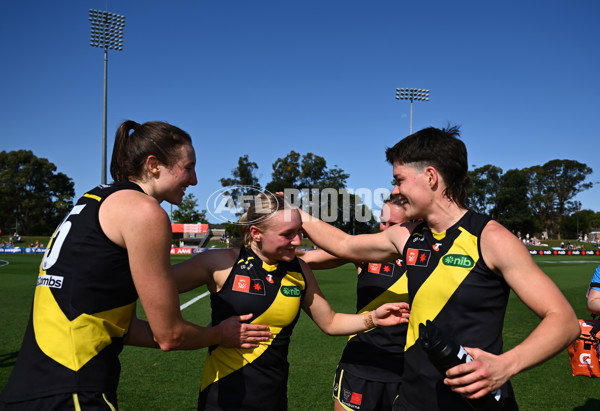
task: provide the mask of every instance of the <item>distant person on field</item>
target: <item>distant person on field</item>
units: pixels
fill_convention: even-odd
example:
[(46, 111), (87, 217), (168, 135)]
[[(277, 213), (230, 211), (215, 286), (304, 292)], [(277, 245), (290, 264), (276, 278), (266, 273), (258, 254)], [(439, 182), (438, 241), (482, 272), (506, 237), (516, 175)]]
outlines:
[[(404, 362), (404, 346), (406, 341), (407, 323), (391, 327), (382, 327), (350, 336), (337, 367), (333, 388), (334, 410), (339, 411), (347, 410), (366, 411), (391, 410), (401, 385)], [(408, 302), (408, 290), (404, 262), (399, 259), (386, 263), (373, 263), (340, 259), (322, 250), (309, 250), (298, 255), (313, 269), (331, 269), (352, 261), (358, 268), (356, 308), (358, 314), (363, 313), (385, 302)], [(393, 226), (408, 221), (405, 217), (400, 197), (392, 194), (383, 204), (379, 224), (381, 232)]]
[[(172, 236), (171, 225), (167, 214), (160, 204), (163, 200), (176, 205), (181, 203), (186, 188), (197, 183), (195, 169), (196, 159), (190, 136), (185, 131), (164, 122), (138, 123), (126, 120), (117, 130), (110, 169), (115, 183), (96, 187), (83, 195), (55, 232), (40, 266), (30, 319), (16, 364), (0, 398), (0, 410), (118, 410), (117, 389), (120, 372), (119, 356), (124, 344), (158, 348), (165, 351), (202, 348), (214, 344), (250, 348), (269, 337), (268, 327), (242, 323), (252, 318), (251, 314), (232, 317), (213, 327), (201, 327), (184, 320), (181, 315), (177, 290), (172, 277), (169, 248)], [(136, 318), (136, 303), (139, 297), (148, 321)]]
[[(394, 403), (394, 410), (471, 410), (471, 405), (463, 398), (475, 399), (499, 390), (505, 409), (516, 409), (517, 405), (509, 379), (518, 373), (542, 363), (562, 350), (579, 335), (579, 326), (573, 309), (552, 280), (538, 267), (521, 241), (497, 222), (466, 208), (467, 190), (469, 184), (467, 153), (464, 143), (458, 139), (459, 131), (456, 126), (445, 129), (427, 128), (408, 136), (386, 151), (387, 160), (392, 164), (395, 183), (393, 193), (401, 197), (406, 217), (412, 220), (422, 218), (425, 222), (398, 224), (380, 233), (352, 236), (301, 211), (304, 230), (318, 246), (341, 258), (384, 262), (403, 257), (407, 268), (408, 286), (411, 308), (404, 358), (404, 372), (399, 395)], [(420, 342), (419, 325), (431, 322), (464, 347), (475, 360), (451, 368), (443, 375), (433, 366)], [(525, 340), (507, 352), (503, 352), (502, 327), (511, 289), (542, 320)]]
[[(351, 335), (381, 326), (391, 326), (407, 322), (408, 307), (406, 303), (379, 304), (360, 314), (335, 313), (322, 293), (309, 266), (296, 257), (295, 250), (301, 243), (302, 223), (298, 211), (290, 208), (282, 196), (269, 193), (256, 198), (239, 221), (244, 244), (240, 247), (209, 250), (173, 267), (180, 293), (206, 284), (211, 294), (212, 324), (219, 324), (223, 319), (240, 312), (252, 312), (256, 321), (270, 326), (273, 336), (255, 348), (245, 349), (231, 348), (216, 344), (210, 347), (204, 367), (198, 403), (198, 410), (220, 410), (253, 411), (258, 410), (287, 411), (287, 389), (289, 366), (287, 355), (292, 332), (302, 309), (327, 335)], [(306, 404), (306, 409), (311, 409), (310, 404)]]
[(587, 307), (588, 311), (596, 315), (600, 315), (600, 266), (598, 266), (595, 271), (592, 277), (589, 289), (586, 296), (587, 300)]

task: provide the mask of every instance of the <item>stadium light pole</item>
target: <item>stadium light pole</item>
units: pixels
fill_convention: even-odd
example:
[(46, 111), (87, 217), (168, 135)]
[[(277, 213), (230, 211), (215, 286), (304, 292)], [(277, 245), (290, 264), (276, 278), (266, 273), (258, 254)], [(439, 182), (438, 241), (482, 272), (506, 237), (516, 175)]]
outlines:
[(99, 47), (104, 49), (104, 85), (103, 118), (102, 153), (101, 178), (101, 183), (106, 185), (107, 165), (107, 77), (108, 49), (110, 49), (122, 51), (123, 41), (123, 30), (125, 23), (125, 18), (124, 16), (104, 11), (89, 9), (89, 19), (91, 23), (91, 30), (90, 45), (93, 47)]
[(422, 101), (429, 101), (429, 90), (424, 89), (408, 88), (396, 88), (396, 100), (410, 100), (411, 105), (410, 120), (410, 134), (412, 134), (413, 126), (413, 100)]

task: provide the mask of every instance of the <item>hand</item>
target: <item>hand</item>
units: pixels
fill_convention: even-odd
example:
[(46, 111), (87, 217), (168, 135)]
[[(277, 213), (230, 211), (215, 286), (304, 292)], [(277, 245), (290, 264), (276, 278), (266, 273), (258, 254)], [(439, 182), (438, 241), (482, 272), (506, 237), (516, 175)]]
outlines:
[(378, 308), (371, 312), (373, 321), (376, 326), (391, 326), (409, 322), (408, 321), (410, 312), (410, 308), (409, 304), (403, 302), (401, 303), (387, 303), (382, 305)]
[(227, 347), (232, 347), (248, 349), (258, 347), (258, 343), (264, 341), (268, 341), (272, 335), (269, 331), (268, 325), (252, 324), (245, 323), (252, 318), (253, 314), (248, 314), (239, 316), (233, 316), (221, 322), (218, 326), (221, 330), (221, 340), (220, 345)]
[(472, 399), (479, 398), (499, 388), (512, 377), (509, 365), (504, 360), (503, 356), (495, 355), (482, 350), (478, 348), (471, 348), (465, 347), (466, 351), (473, 357), (473, 361), (453, 367), (446, 372), (446, 377), (444, 380), (444, 384), (448, 385), (453, 391), (467, 398)]

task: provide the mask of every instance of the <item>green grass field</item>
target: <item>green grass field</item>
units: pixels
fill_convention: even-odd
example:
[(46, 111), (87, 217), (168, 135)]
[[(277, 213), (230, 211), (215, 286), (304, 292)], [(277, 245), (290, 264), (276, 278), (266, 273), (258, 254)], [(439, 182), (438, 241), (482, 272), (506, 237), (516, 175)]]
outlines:
[[(195, 410), (198, 389), (206, 350), (164, 353), (160, 351), (126, 346), (121, 356), (123, 368), (118, 396), (121, 410)], [(303, 313), (293, 335), (289, 358), (291, 369), (289, 383), (289, 410), (332, 410), (331, 388), (334, 371), (345, 342), (345, 337), (328, 337)], [(599, 380), (583, 377), (572, 377), (566, 350), (542, 365), (515, 376), (512, 381), (521, 410), (600, 410)], [(0, 259), (9, 263), (0, 267), (0, 313), (2, 320), (0, 339), (0, 387), (4, 387), (15, 361), (29, 313), (37, 271), (42, 255), (3, 255)], [(600, 257), (573, 257), (560, 259), (556, 257), (536, 257), (537, 263), (558, 285), (572, 305), (580, 318), (589, 318), (585, 306), (585, 293), (593, 271), (600, 263)], [(352, 265), (347, 265), (336, 269), (316, 273), (320, 286), (336, 311), (352, 312), (354, 308), (355, 284), (356, 276)], [(523, 340), (539, 321), (515, 296), (511, 295), (504, 327), (505, 349), (509, 349)], [(183, 310), (185, 319), (205, 325), (209, 320), (209, 298), (204, 298)], [(206, 290), (201, 289), (181, 295), (181, 302), (185, 303)], [(187, 257), (173, 257), (174, 262)]]

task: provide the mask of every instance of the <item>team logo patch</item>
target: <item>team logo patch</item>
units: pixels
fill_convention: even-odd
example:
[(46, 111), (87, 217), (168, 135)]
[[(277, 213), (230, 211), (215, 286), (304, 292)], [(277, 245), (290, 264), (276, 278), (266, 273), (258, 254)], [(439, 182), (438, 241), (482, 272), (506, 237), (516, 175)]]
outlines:
[(416, 266), (427, 267), (431, 252), (430, 250), (425, 250), (408, 248), (406, 258), (406, 264), (409, 265)]
[(474, 261), (471, 257), (467, 255), (455, 254), (449, 254), (444, 256), (442, 260), (443, 264), (449, 266), (453, 266), (466, 268), (470, 268), (474, 266)]
[(356, 393), (353, 392), (351, 396), (350, 402), (357, 405), (361, 405), (362, 399), (362, 394)]
[(248, 276), (236, 275), (232, 289), (235, 291), (243, 292), (258, 295), (266, 295), (263, 281), (260, 279), (252, 279)]
[(233, 288), (232, 288), (234, 291), (249, 292), (251, 280), (249, 276), (246, 276), (236, 275), (234, 281)]
[(301, 293), (300, 287), (296, 286), (282, 286), (280, 290), (283, 295), (287, 297), (300, 297)]
[(386, 264), (378, 263), (369, 263), (368, 266), (368, 271), (369, 273), (380, 274), (388, 276), (393, 276), (394, 266), (393, 264), (385, 263)]

